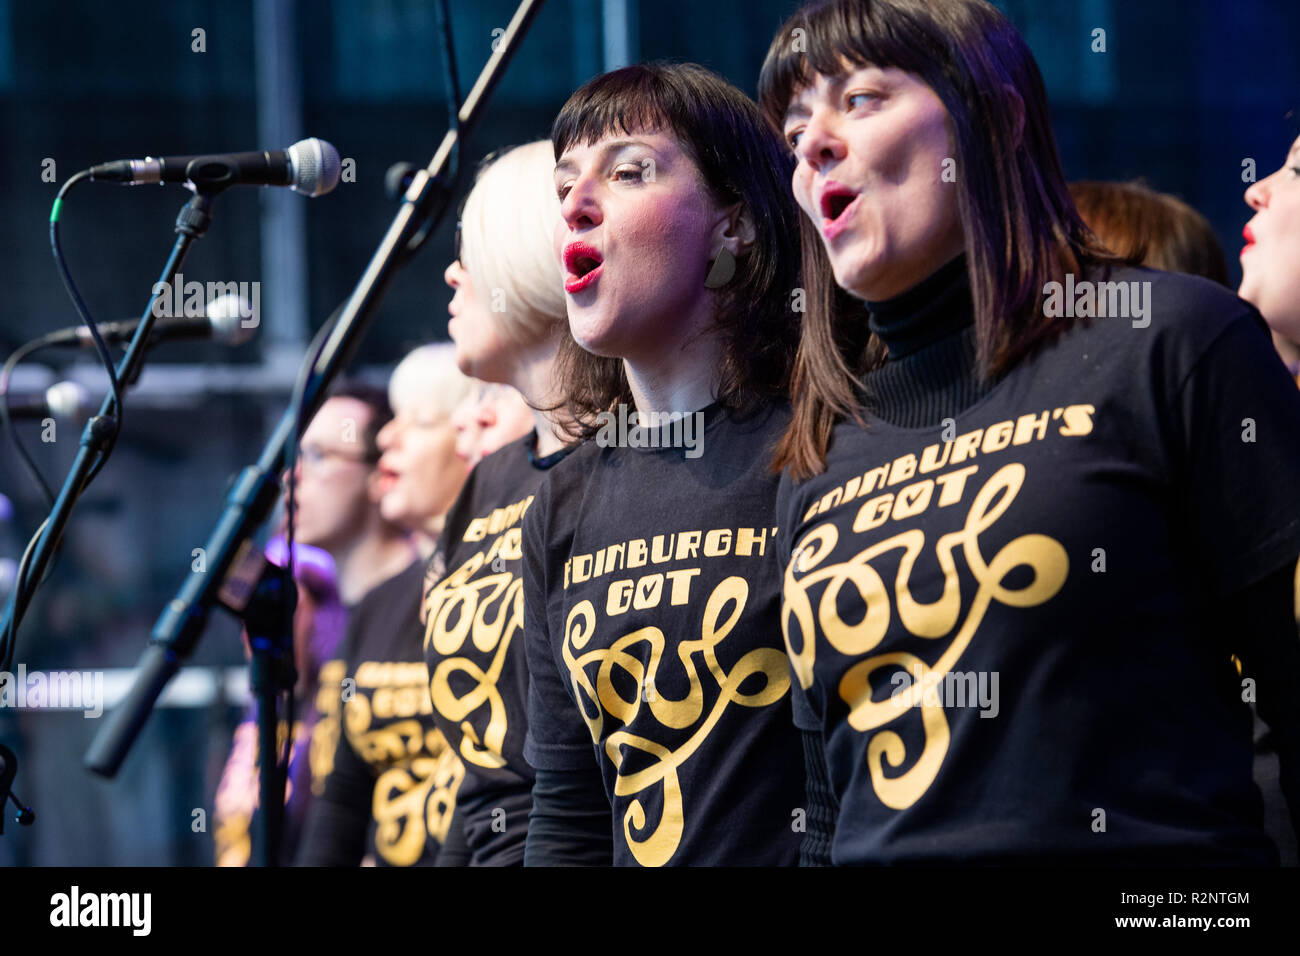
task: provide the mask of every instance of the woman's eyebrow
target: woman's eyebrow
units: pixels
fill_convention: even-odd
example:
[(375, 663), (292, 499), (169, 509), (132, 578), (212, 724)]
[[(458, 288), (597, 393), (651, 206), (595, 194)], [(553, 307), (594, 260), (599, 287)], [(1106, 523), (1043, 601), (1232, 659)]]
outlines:
[[(811, 115), (811, 109), (805, 104), (805, 97), (812, 91), (812, 84), (804, 88), (793, 100), (784, 115), (783, 119), (788, 121), (792, 117), (801, 118)], [(841, 75), (836, 77), (828, 78), (825, 93), (828, 97), (835, 98), (848, 80), (848, 75)]]
[[(614, 140), (604, 144), (599, 150), (598, 157), (602, 161), (606, 160), (612, 155), (624, 149), (631, 147), (642, 147), (659, 156), (658, 151), (649, 143), (641, 140), (629, 139)], [(578, 164), (571, 159), (565, 157), (555, 167), (554, 174), (557, 175), (563, 172), (572, 172), (577, 170)]]
[(601, 153), (602, 158), (607, 158), (616, 153), (632, 147), (642, 147), (658, 155), (653, 146), (647, 142), (640, 140), (628, 138), (612, 141), (608, 143), (602, 148)]

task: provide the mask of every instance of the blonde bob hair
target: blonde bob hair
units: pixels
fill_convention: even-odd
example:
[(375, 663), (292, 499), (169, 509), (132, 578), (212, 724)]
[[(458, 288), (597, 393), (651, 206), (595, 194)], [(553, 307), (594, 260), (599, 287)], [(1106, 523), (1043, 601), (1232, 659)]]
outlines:
[(413, 418), (423, 423), (432, 424), (448, 419), (455, 408), (477, 383), (475, 379), (465, 376), (457, 367), (455, 347), (449, 343), (433, 343), (420, 346), (411, 351), (398, 363), (389, 380), (388, 389), (390, 404), (396, 417)]
[(561, 216), (554, 183), (555, 160), (550, 142), (542, 140), (512, 148), (486, 160), (466, 201), (461, 218), (461, 264), (468, 272), (476, 294), (509, 340), (525, 346), (545, 338), (567, 321), (562, 276), (552, 247), (554, 230)]

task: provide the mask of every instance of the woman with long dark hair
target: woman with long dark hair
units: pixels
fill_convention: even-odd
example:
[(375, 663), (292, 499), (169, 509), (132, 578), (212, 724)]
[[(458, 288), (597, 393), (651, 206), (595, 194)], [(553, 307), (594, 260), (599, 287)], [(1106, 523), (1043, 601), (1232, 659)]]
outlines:
[[(1023, 39), (996, 9), (981, 0), (841, 0), (804, 7), (774, 38), (760, 80), (761, 107), (795, 153), (808, 305), (793, 382), (794, 416), (776, 461), (785, 471), (778, 511), (784, 578), (783, 626), (796, 678), (795, 719), (809, 735), (810, 855), (837, 863), (1064, 861), (1272, 863), (1278, 855), (1261, 827), (1260, 794), (1251, 781), (1250, 715), (1243, 699), (1254, 699), (1276, 733), (1293, 814), (1300, 808), (1296, 771), (1300, 659), (1289, 585), (1300, 549), (1300, 398), (1271, 352), (1255, 310), (1212, 282), (1124, 265), (1100, 248), (1073, 208), (1057, 156), (1041, 76)], [(1234, 651), (1248, 667), (1243, 678), (1229, 662)]]
[(639, 65), (598, 76), (571, 96), (554, 123), (555, 187), (562, 206), (554, 261), (564, 277), (571, 337), (560, 355), (565, 402), (588, 438), (542, 484), (524, 519), (525, 627), (531, 685), (525, 756), (537, 771), (526, 851), (527, 865), (581, 862), (624, 865), (791, 864), (797, 859), (805, 802), (799, 737), (791, 719), (789, 669), (779, 630), (780, 582), (772, 514), (778, 480), (766, 465), (789, 416), (782, 401), (796, 334), (796, 213), (787, 188), (791, 160), (750, 99), (710, 71), (694, 65)]

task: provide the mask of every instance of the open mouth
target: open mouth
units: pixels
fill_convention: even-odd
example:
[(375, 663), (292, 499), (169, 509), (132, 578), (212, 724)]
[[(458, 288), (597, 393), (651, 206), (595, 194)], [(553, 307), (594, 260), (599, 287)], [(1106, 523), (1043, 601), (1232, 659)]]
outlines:
[(844, 185), (832, 181), (827, 183), (821, 194), (820, 207), (823, 217), (822, 230), (827, 239), (832, 238), (842, 230), (851, 216), (850, 210), (854, 207), (860, 195)]
[(565, 290), (571, 294), (581, 291), (594, 283), (602, 270), (603, 258), (600, 252), (588, 243), (574, 242), (565, 247), (563, 255), (565, 268), (568, 274), (565, 280)]

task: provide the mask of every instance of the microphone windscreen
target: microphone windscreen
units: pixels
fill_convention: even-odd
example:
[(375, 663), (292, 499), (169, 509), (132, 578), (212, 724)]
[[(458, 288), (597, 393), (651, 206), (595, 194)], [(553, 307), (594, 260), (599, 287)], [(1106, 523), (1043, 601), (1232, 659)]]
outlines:
[(53, 417), (67, 419), (86, 418), (90, 403), (90, 396), (88, 390), (78, 382), (70, 381), (61, 381), (50, 387), (46, 393), (46, 402)]
[(240, 345), (252, 338), (260, 324), (260, 316), (256, 315), (252, 307), (244, 297), (234, 293), (227, 293), (207, 303), (205, 313), (212, 327), (212, 337), (214, 341), (229, 345)]
[(331, 191), (338, 185), (341, 169), (341, 162), (337, 149), (328, 142), (315, 138), (309, 138), (298, 142), (289, 147), (288, 151), (293, 171), (294, 182), (291, 188), (300, 193), (314, 197)]

